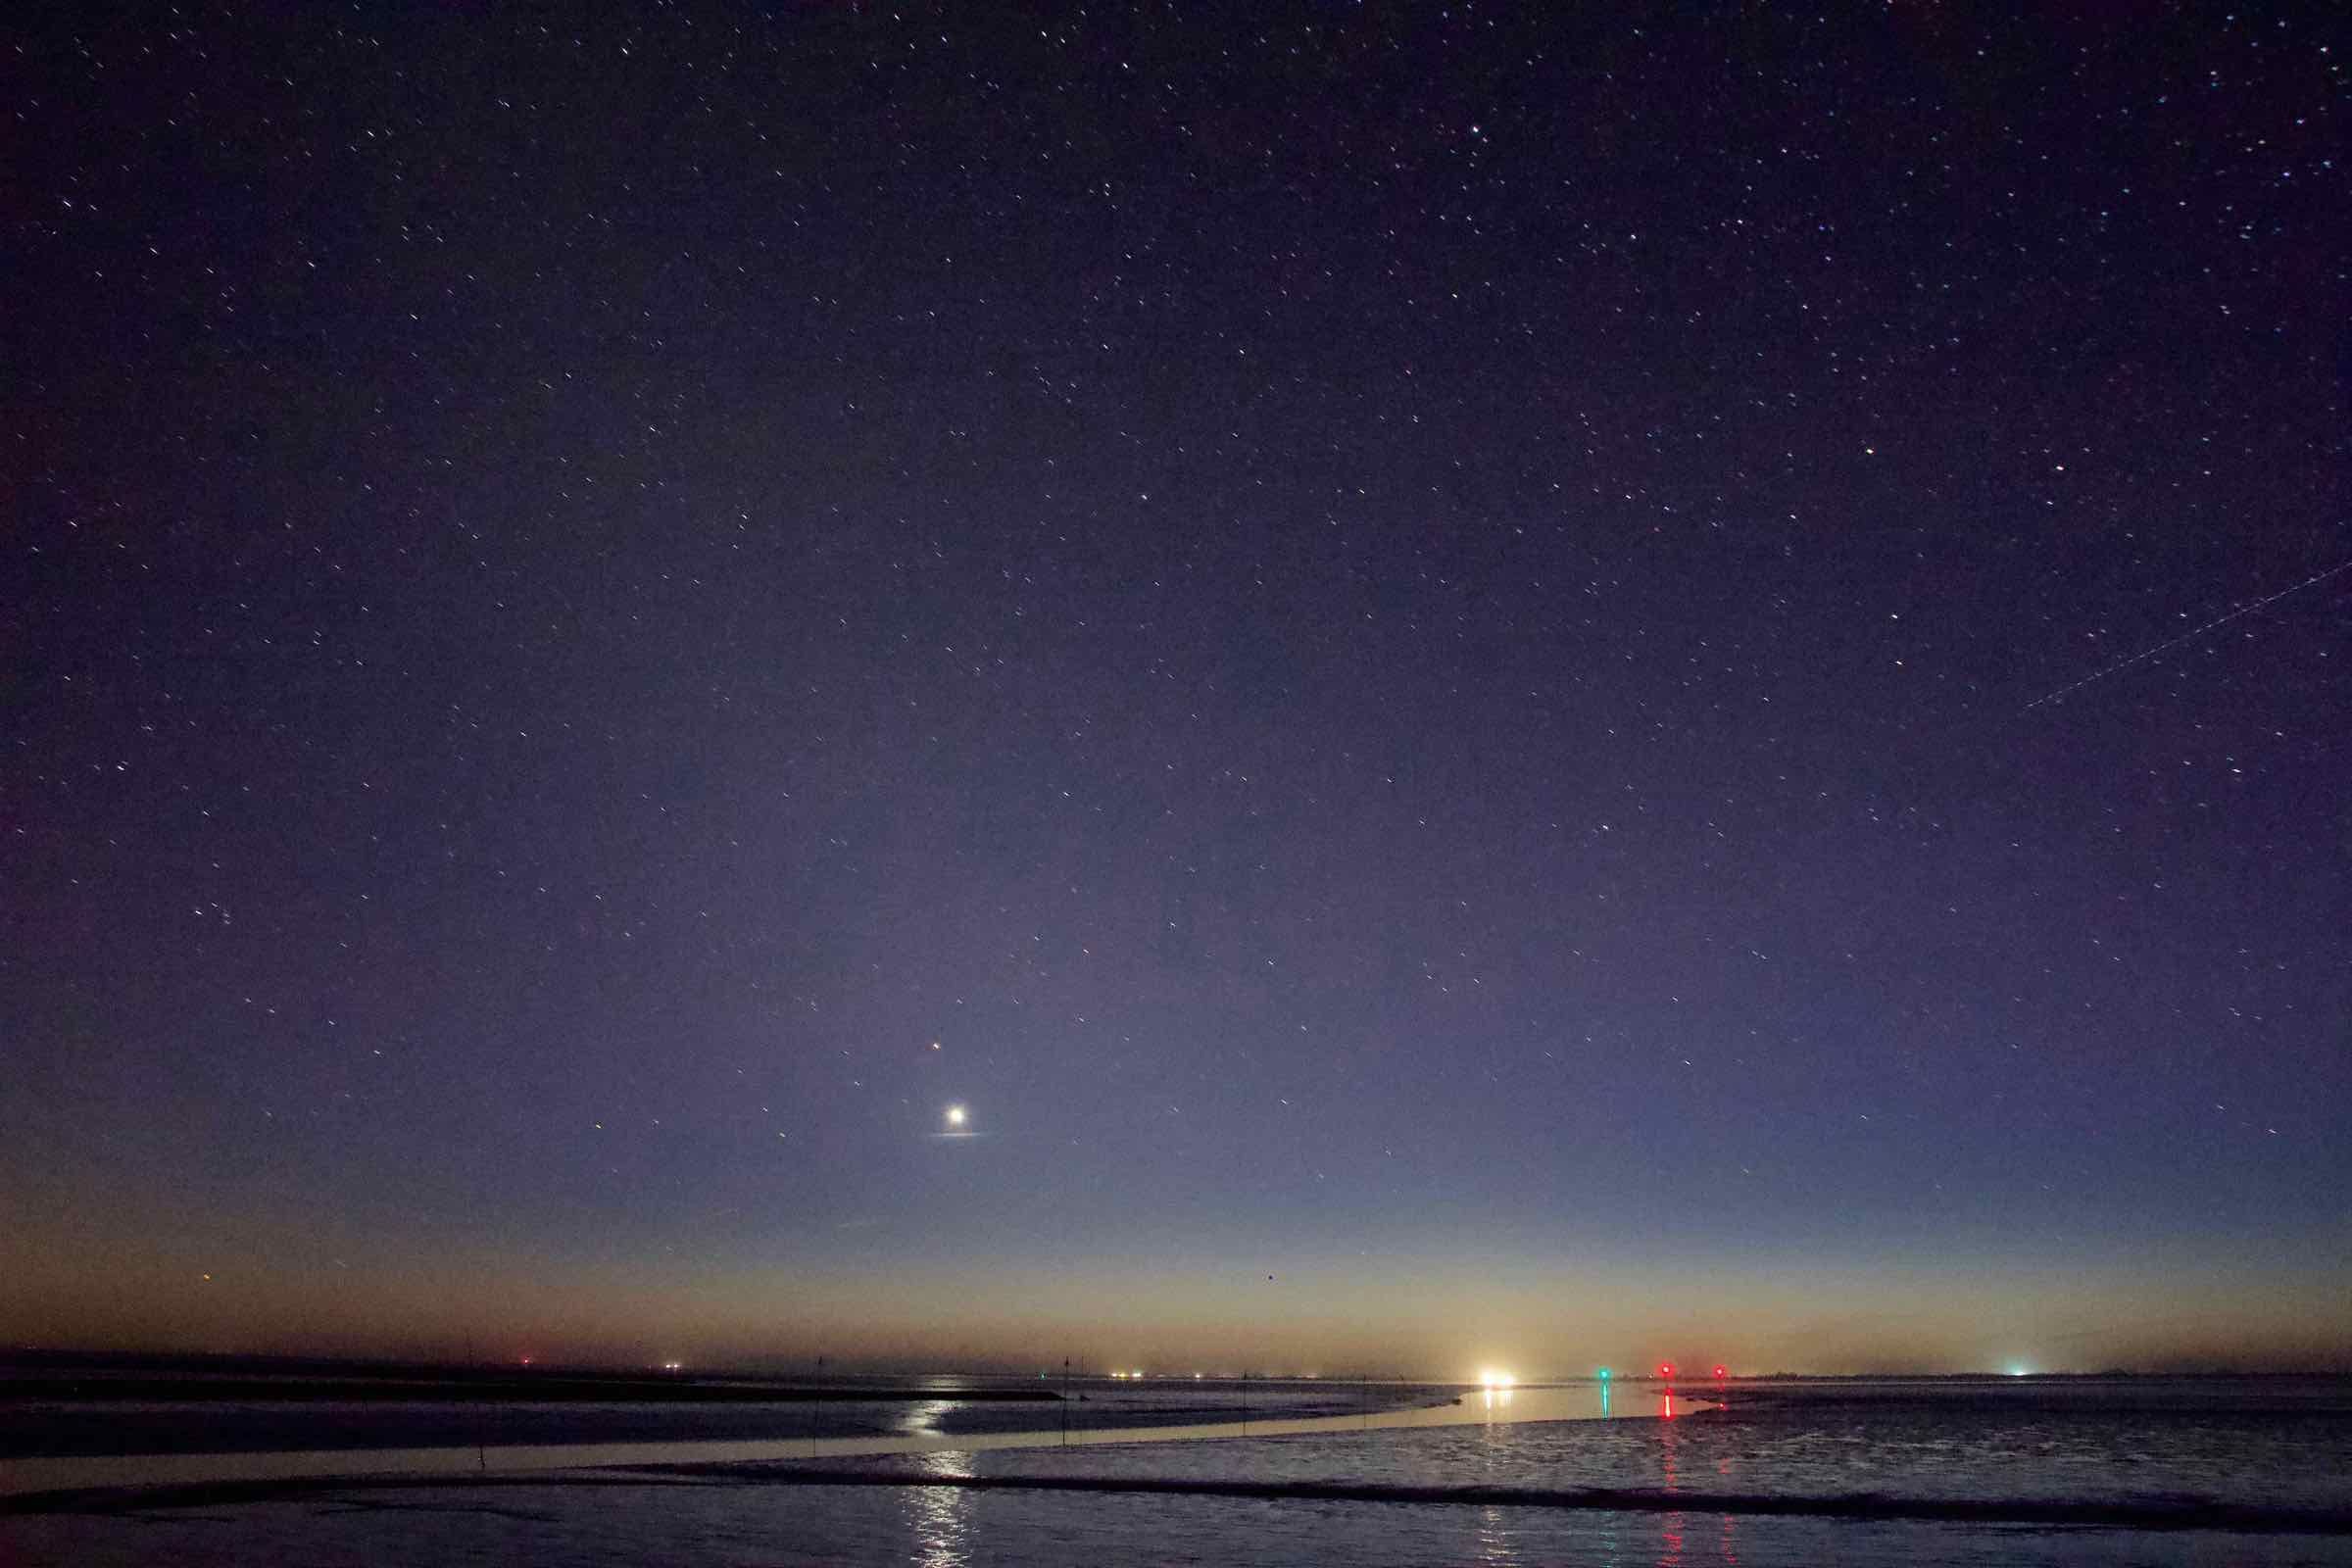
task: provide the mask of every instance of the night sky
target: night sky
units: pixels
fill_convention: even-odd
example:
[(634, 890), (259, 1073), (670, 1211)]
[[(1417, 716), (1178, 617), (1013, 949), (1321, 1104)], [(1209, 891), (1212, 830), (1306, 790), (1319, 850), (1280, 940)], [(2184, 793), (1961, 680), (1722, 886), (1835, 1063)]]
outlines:
[(1568, 1371), (1675, 1356), (1746, 1370), (2352, 1364), (2352, 610), (2344, 34), (2258, 10), (1683, 9), (1150, 7), (1122, 13), (781, 5), (617, 10), (285, 6), (7, 24), (9, 309), (0, 327), (0, 1342), (839, 1364)]

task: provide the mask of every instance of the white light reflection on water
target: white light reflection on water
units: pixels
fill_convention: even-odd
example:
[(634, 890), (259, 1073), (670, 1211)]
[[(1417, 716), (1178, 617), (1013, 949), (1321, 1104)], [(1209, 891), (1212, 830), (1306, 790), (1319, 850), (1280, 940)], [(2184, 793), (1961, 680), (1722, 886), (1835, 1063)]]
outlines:
[[(924, 1568), (961, 1568), (970, 1561), (973, 1545), (972, 1511), (975, 1494), (959, 1486), (924, 1486), (917, 1483), (906, 1490), (906, 1505), (913, 1536), (912, 1561)], [(969, 1480), (974, 1473), (968, 1453), (944, 1449), (920, 1455), (917, 1464), (922, 1474), (950, 1481)]]
[(893, 1424), (896, 1431), (907, 1437), (920, 1438), (938, 1437), (941, 1433), (940, 1422), (955, 1407), (956, 1401), (944, 1398), (923, 1401), (910, 1405), (897, 1414)]
[(1512, 1568), (1519, 1561), (1512, 1544), (1510, 1528), (1503, 1508), (1488, 1505), (1480, 1510), (1477, 1532), (1478, 1555), (1481, 1562), (1500, 1568)]

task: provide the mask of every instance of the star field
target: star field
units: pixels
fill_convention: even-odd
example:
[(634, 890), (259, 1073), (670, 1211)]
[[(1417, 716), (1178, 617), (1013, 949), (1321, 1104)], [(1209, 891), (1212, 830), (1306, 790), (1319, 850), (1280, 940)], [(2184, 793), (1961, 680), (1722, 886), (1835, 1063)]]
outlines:
[(446, 1350), (470, 1334), (500, 1354), (1040, 1364), (1062, 1354), (1269, 1367), (1734, 1361), (1743, 1368), (2345, 1362), (2352, 1103), (2343, 206), (2343, 45), (2295, 17), (2176, 13), (2114, 22), (1901, 7), (1843, 16), (1182, 7), (1096, 13), (683, 6), (617, 15), (202, 9), (9, 24), (17, 310), (7, 324), (0, 1073), (0, 1334), (12, 1343)]

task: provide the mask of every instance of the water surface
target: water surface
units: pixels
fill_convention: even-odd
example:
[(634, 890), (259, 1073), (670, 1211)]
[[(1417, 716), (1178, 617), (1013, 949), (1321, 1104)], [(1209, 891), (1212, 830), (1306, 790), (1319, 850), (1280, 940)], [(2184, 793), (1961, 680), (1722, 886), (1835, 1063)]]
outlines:
[[(681, 1465), (676, 1444), (613, 1468), (567, 1467), (485, 1485), (338, 1485), (167, 1508), (117, 1497), (69, 1514), (0, 1516), (0, 1540), (21, 1563), (334, 1563), (472, 1558), (592, 1564), (682, 1559), (724, 1564), (1192, 1562), (1809, 1564), (1826, 1562), (1946, 1565), (2107, 1563), (2352, 1567), (2352, 1385), (2338, 1380), (2139, 1380), (2010, 1386), (1938, 1384), (1727, 1385), (1722, 1408), (1664, 1417), (1654, 1389), (1616, 1390), (1607, 1419), (1489, 1419), (1482, 1395), (1435, 1422), (1380, 1426), (1377, 1412), (1310, 1417), (1312, 1428), (1208, 1439), (1163, 1431), (1152, 1441), (1058, 1443), (1058, 1433), (955, 1434), (956, 1405), (918, 1414), (920, 1451), (790, 1454)], [(1600, 1414), (1598, 1390), (1584, 1385), (1512, 1393), (1509, 1413)], [(992, 1447), (988, 1438), (1048, 1444)]]

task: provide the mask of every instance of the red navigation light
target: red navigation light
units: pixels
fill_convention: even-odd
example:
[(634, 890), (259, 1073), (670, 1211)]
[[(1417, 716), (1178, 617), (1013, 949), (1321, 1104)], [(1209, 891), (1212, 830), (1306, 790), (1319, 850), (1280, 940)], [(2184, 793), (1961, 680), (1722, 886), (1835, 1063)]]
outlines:
[(1718, 1380), (1726, 1377), (1727, 1373), (1726, 1368), (1722, 1365), (1716, 1365), (1713, 1370), (1713, 1374)]
[(1674, 1373), (1674, 1368), (1671, 1363), (1662, 1363), (1659, 1368), (1659, 1372), (1662, 1377), (1671, 1378)]

